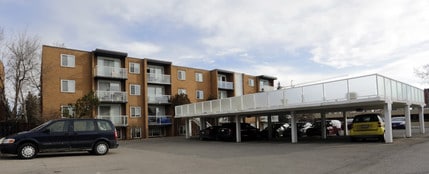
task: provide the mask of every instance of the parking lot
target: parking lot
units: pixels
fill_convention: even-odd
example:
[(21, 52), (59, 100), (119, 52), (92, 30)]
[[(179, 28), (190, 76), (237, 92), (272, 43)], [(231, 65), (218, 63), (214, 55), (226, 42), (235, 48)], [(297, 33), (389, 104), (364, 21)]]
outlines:
[(92, 173), (96, 174), (115, 173), (127, 174), (132, 173), (156, 173), (160, 174), (181, 173), (429, 173), (427, 162), (429, 158), (429, 134), (419, 135), (415, 134), (413, 138), (400, 138), (403, 130), (395, 130), (396, 137), (393, 144), (386, 144), (374, 141), (351, 143), (346, 138), (330, 137), (326, 141), (316, 137), (304, 140), (297, 144), (292, 144), (286, 141), (253, 141), (240, 143), (213, 141), (200, 141), (196, 139), (187, 140), (183, 137), (155, 138), (144, 140), (121, 141), (119, 149), (112, 149), (109, 154), (102, 156), (93, 156), (86, 153), (70, 153), (58, 155), (43, 155), (31, 160), (19, 160), (12, 156), (1, 156), (0, 161), (1, 173), (80, 173)]

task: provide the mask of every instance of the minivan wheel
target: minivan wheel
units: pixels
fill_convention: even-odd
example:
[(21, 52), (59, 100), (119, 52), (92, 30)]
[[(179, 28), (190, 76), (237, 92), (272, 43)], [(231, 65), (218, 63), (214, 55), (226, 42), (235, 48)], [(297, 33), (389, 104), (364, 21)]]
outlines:
[(93, 148), (92, 152), (96, 155), (104, 155), (108, 153), (109, 149), (109, 147), (107, 143), (103, 141), (99, 141), (101, 142), (97, 142)]
[(30, 159), (34, 158), (37, 154), (37, 150), (36, 146), (32, 143), (24, 143), (26, 144), (22, 144), (18, 149), (18, 157), (22, 159)]

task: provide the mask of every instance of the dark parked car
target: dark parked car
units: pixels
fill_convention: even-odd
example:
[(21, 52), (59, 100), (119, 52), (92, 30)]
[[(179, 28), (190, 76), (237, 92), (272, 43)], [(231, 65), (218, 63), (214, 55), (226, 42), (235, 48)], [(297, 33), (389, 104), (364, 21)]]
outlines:
[[(260, 134), (259, 130), (248, 123), (240, 123), (241, 127), (241, 136), (242, 140), (250, 140), (259, 139), (260, 135)], [(236, 138), (236, 123), (224, 123), (223, 125), (222, 123), (222, 128), (220, 128), (219, 133), (219, 139), (222, 140), (235, 140)]]
[(392, 117), (392, 128), (395, 129), (405, 129), (405, 117)]
[(200, 130), (199, 136), (200, 140), (219, 140), (219, 132), (220, 128), (223, 128), (220, 126), (211, 126), (202, 130)]
[[(326, 134), (329, 135), (336, 135), (338, 136), (341, 129), (341, 122), (338, 120), (326, 120)], [(306, 135), (309, 136), (321, 136), (322, 134), (322, 128), (321, 130), (322, 124), (321, 126), (321, 121), (316, 121), (312, 126), (312, 127), (307, 129), (306, 131)]]
[[(275, 123), (271, 125), (272, 129), (272, 138), (276, 139), (282, 137), (286, 134), (287, 134), (286, 131), (289, 131), (290, 133), (290, 125), (287, 123)], [(269, 127), (266, 127), (265, 129), (260, 132), (261, 138), (268, 139), (269, 139), (269, 135), (268, 137), (269, 131)]]
[(0, 149), (1, 153), (10, 154), (17, 154), (19, 158), (26, 159), (30, 159), (34, 157), (39, 153), (46, 152), (84, 151), (87, 151), (96, 155), (102, 155), (107, 154), (110, 148), (116, 148), (119, 146), (117, 140), (117, 133), (115, 128), (111, 121), (100, 119), (60, 119), (49, 121), (29, 131), (19, 133), (1, 138), (0, 141)]

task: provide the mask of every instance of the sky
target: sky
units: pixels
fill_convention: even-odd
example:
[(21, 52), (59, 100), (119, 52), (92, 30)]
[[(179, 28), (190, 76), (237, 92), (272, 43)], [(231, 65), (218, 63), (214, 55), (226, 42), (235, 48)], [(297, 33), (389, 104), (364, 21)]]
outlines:
[(429, 88), (429, 84), (425, 83), (415, 75), (414, 71), (429, 62), (429, 1), (425, 0), (266, 0), (132, 0), (116, 1), (112, 0), (0, 0), (0, 25), (8, 37), (23, 31), (38, 36), (43, 45), (63, 45), (68, 48), (91, 51), (97, 48), (126, 52), (130, 57), (158, 59), (171, 62), (175, 65), (206, 69), (223, 69), (253, 75), (265, 75), (277, 77), (281, 85), (286, 86), (352, 76), (377, 73), (422, 88)]

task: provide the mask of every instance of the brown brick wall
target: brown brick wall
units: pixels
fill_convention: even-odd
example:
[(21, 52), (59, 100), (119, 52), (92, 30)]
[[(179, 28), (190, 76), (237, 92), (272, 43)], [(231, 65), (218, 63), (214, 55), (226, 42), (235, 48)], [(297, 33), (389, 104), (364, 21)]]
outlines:
[[(61, 105), (67, 105), (71, 103), (75, 103), (77, 99), (78, 99), (92, 90), (93, 81), (92, 54), (88, 52), (69, 49), (58, 48), (47, 46), (43, 46), (42, 57), (42, 72), (41, 76), (42, 88), (42, 118), (45, 120), (60, 118), (60, 109)], [(75, 56), (75, 68), (63, 67), (60, 66), (60, 54), (69, 54)], [(61, 80), (75, 80), (75, 93), (61, 93)]]

